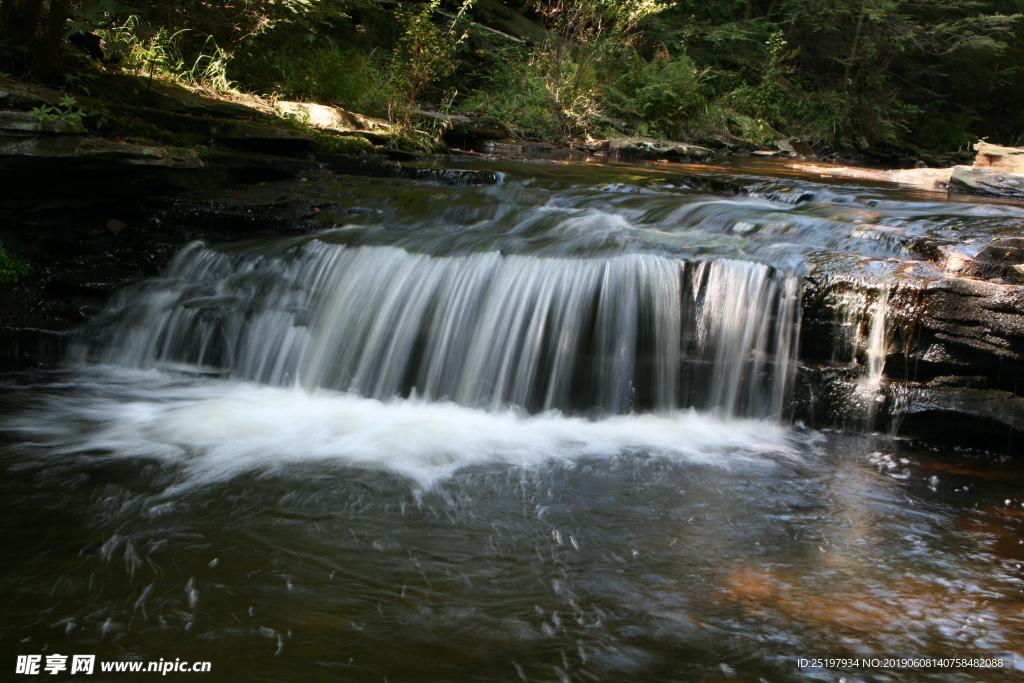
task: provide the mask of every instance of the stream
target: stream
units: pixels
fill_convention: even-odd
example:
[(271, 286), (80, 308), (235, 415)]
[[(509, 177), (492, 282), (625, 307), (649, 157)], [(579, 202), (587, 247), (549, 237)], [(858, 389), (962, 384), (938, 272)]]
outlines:
[[(19, 655), (94, 654), (101, 661), (209, 661), (211, 673), (170, 677), (233, 681), (847, 681), (1011, 681), (1024, 673), (1024, 463), (1018, 458), (887, 436), (812, 430), (791, 419), (789, 407), (799, 353), (801, 281), (838, 263), (861, 261), (880, 289), (871, 306), (835, 314), (858, 330), (866, 356), (837, 341), (834, 358), (860, 368), (868, 404), (881, 381), (890, 275), (908, 268), (921, 244), (942, 246), (1019, 233), (1024, 207), (841, 178), (820, 178), (780, 164), (754, 160), (715, 166), (490, 161), (457, 164), (500, 173), (498, 185), (468, 185), (323, 175), (258, 189), (262, 198), (302, 196), (317, 201), (315, 234), (184, 246), (160, 276), (118, 292), (99, 316), (79, 330), (61, 367), (0, 375), (0, 497), (3, 501), (0, 636), (5, 668)], [(973, 657), (1000, 665), (902, 668), (887, 659)], [(859, 659), (861, 666), (820, 665), (827, 657)]]

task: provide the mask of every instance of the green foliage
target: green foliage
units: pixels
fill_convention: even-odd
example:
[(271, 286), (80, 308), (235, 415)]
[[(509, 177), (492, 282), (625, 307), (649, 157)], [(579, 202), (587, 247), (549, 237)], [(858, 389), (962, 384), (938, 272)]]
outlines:
[(400, 96), (391, 103), (390, 118), (398, 121), (403, 128), (408, 127), (412, 112), (426, 84), (449, 75), (456, 67), (455, 56), (467, 37), (469, 20), (466, 13), (474, 0), (463, 0), (456, 15), (446, 15), (446, 20), (440, 25), (434, 21), (441, 0), (429, 0), (416, 8), (401, 8), (395, 13), (403, 29), (392, 63), (391, 81)]
[(687, 123), (701, 114), (707, 113), (709, 104), (706, 97), (702, 74), (687, 55), (670, 56), (666, 51), (660, 51), (648, 61), (631, 49), (621, 64), (618, 76), (608, 80), (604, 88), (604, 98), (608, 104), (608, 110), (635, 125), (638, 133), (677, 138), (684, 134)]
[(233, 64), (232, 74), (244, 86), (262, 95), (294, 98), (335, 105), (370, 115), (386, 116), (391, 102), (396, 98), (395, 89), (391, 81), (390, 53), (378, 50), (365, 55), (350, 48), (342, 48), (332, 41), (324, 40), (312, 46), (295, 36), (282, 44), (264, 49), (253, 49), (239, 56)]
[(790, 115), (794, 97), (784, 89), (782, 84), (787, 74), (794, 70), (790, 62), (794, 54), (786, 48), (787, 42), (780, 31), (771, 34), (766, 42), (763, 60), (758, 81), (753, 84), (739, 86), (724, 96), (723, 103), (737, 112), (750, 118), (764, 122), (762, 128), (772, 122), (778, 123), (785, 122)]
[(229, 92), (234, 88), (227, 72), (233, 55), (219, 47), (212, 36), (207, 35), (198, 46), (190, 45), (188, 40), (189, 28), (172, 31), (162, 28), (154, 32), (145, 32), (142, 20), (134, 15), (128, 17), (123, 24), (110, 29), (97, 31), (106, 41), (108, 50), (115, 50), (120, 56), (120, 68), (139, 75), (158, 76), (162, 78), (219, 92)]
[(602, 110), (600, 81), (607, 64), (641, 37), (636, 29), (640, 22), (665, 8), (654, 0), (555, 0), (538, 8), (552, 23), (555, 35), (546, 45), (532, 54), (531, 63), (536, 73), (543, 81), (552, 101), (557, 133), (562, 136), (584, 136)]
[[(414, 147), (436, 139), (439, 131), (413, 132), (415, 107), (451, 95), (459, 109), (493, 114), (517, 130), (552, 138), (578, 137), (597, 131), (613, 116), (642, 133), (674, 138), (732, 131), (762, 141), (793, 134), (834, 146), (942, 149), (961, 146), (982, 135), (1009, 141), (1024, 136), (1024, 13), (1020, 0), (537, 0), (524, 4), (503, 0), (507, 8), (544, 23), (550, 39), (541, 44), (510, 44), (485, 31), (470, 31), (469, 1), (250, 0), (240, 3), (211, 3), (206, 0), (70, 0), (68, 31), (96, 30), (107, 39), (107, 53), (119, 56), (121, 69), (221, 91), (239, 88), (265, 95), (317, 101), (394, 119), (406, 131), (397, 138)], [(30, 71), (37, 44), (0, 26), (0, 69), (22, 76)], [(58, 106), (36, 114), (69, 129), (94, 120), (78, 106)], [(91, 96), (87, 73), (66, 73), (75, 92)]]
[(64, 95), (60, 100), (58, 106), (43, 105), (32, 109), (30, 113), (38, 117), (37, 129), (43, 130), (47, 122), (55, 122), (57, 130), (64, 132), (82, 132), (86, 130), (85, 119), (92, 119), (94, 128), (99, 129), (108, 122), (106, 114), (98, 110), (86, 111), (79, 108), (77, 99), (70, 95)]
[(548, 88), (528, 49), (519, 46), (499, 48), (489, 55), (479, 79), (482, 85), (467, 96), (460, 108), (467, 112), (484, 112), (501, 120), (520, 133), (548, 136), (553, 135), (558, 123), (556, 115), (558, 105)]
[(937, 111), (934, 107), (926, 111), (920, 111), (911, 124), (913, 130), (918, 131), (917, 138), (921, 146), (928, 149), (940, 149), (944, 150), (967, 149), (980, 138), (967, 132), (982, 119), (976, 111), (970, 108), (963, 108), (958, 111)]
[(27, 265), (11, 253), (0, 242), (0, 284), (12, 283), (16, 281), (18, 277), (27, 273), (28, 269)]
[(377, 23), (381, 34), (394, 33), (394, 39), (384, 46), (361, 51), (352, 44), (358, 38), (337, 25), (341, 15), (335, 14), (332, 21), (298, 30), (298, 24), (282, 25), (253, 38), (250, 49), (237, 52), (232, 71), (241, 83), (262, 94), (293, 97), (337, 105), (372, 115), (388, 117), (406, 128), (411, 124), (412, 112), (426, 87), (449, 76), (458, 66), (457, 57), (468, 35), (470, 1), (463, 2), (454, 16), (441, 10), (439, 0), (420, 4), (399, 5), (390, 20)]
[(857, 132), (853, 117), (854, 103), (849, 95), (835, 90), (805, 93), (801, 97), (793, 99), (790, 104), (791, 108), (786, 123), (787, 132), (798, 135), (813, 142), (820, 141), (843, 144), (852, 144), (853, 137)]

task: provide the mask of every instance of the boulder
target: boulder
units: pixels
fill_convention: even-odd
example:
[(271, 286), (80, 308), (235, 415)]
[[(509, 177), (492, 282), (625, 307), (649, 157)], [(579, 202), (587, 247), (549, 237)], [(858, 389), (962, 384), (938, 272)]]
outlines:
[(1018, 281), (1016, 266), (1024, 263), (1024, 237), (999, 237), (987, 242), (963, 242), (955, 244), (943, 244), (921, 239), (906, 245), (911, 252), (933, 261), (946, 272), (954, 275), (993, 280), (1004, 278), (1013, 282)]
[(938, 159), (929, 154), (921, 154), (916, 163), (915, 161), (915, 168), (946, 168), (952, 165), (951, 163), (945, 162)]
[(807, 142), (798, 137), (792, 137), (788, 138), (780, 139), (775, 143), (779, 150), (790, 154), (790, 156), (806, 160), (816, 161), (818, 158), (813, 149)]
[(1011, 199), (1024, 199), (1024, 175), (1007, 171), (1004, 167), (992, 166), (974, 166), (970, 167), (961, 165), (953, 168), (949, 183), (949, 193), (963, 193)]
[(275, 108), (281, 115), (295, 117), (299, 123), (306, 125), (337, 132), (372, 131), (387, 130), (392, 125), (388, 121), (351, 112), (339, 107), (310, 103), (286, 101), (275, 102)]
[(977, 142), (974, 147), (977, 153), (974, 162), (974, 167), (983, 167), (999, 169), (1016, 174), (1024, 174), (1024, 149), (994, 145), (986, 142)]
[(59, 94), (51, 90), (36, 86), (31, 86), (9, 79), (2, 79), (0, 83), (0, 108), (11, 109), (25, 111), (45, 105), (55, 105), (59, 100)]

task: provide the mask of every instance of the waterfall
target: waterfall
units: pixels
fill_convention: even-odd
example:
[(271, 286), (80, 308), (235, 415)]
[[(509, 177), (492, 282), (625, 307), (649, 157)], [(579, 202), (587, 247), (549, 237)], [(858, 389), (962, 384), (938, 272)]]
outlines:
[(883, 283), (878, 288), (870, 321), (865, 356), (868, 373), (864, 380), (864, 385), (867, 390), (877, 392), (881, 387), (887, 350), (886, 325), (890, 291), (887, 283)]
[(216, 249), (194, 242), (177, 255), (164, 275), (118, 294), (82, 337), (76, 349), (81, 359), (141, 367), (184, 367), (197, 371), (226, 373), (261, 383), (341, 390), (381, 399), (408, 394), (488, 409), (514, 405), (532, 411), (620, 413), (693, 407), (726, 415), (776, 416), (782, 413), (795, 356), (799, 310), (799, 279), (758, 263), (732, 260), (690, 261), (649, 254), (630, 254), (607, 258), (546, 258), (490, 252), (456, 256), (429, 256), (391, 247), (349, 247), (308, 239), (277, 245)]

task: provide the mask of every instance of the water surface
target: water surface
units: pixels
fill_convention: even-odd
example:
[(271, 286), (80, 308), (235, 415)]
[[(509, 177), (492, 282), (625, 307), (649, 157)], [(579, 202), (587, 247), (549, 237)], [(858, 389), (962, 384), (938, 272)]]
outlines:
[(819, 655), (1004, 655), (1019, 654), (1024, 624), (1024, 466), (996, 455), (939, 449), (889, 438), (809, 431), (783, 419), (799, 318), (781, 302), (823, 251), (875, 259), (910, 258), (913, 239), (978, 240), (1018, 225), (1024, 213), (1012, 205), (944, 202), (934, 194), (765, 173), (762, 166), (711, 170), (744, 192), (687, 187), (692, 167), (503, 165), (504, 183), (490, 188), (316, 178), (303, 190), (322, 200), (324, 232), (310, 237), (190, 247), (164, 276), (119, 295), (80, 339), (78, 361), (56, 370), (7, 375), (0, 388), (2, 534), (0, 644), (7, 667), (17, 654), (95, 654), (102, 660), (210, 660), (210, 680), (297, 681), (1002, 681), (1021, 671), (841, 671), (797, 666), (797, 658)]

